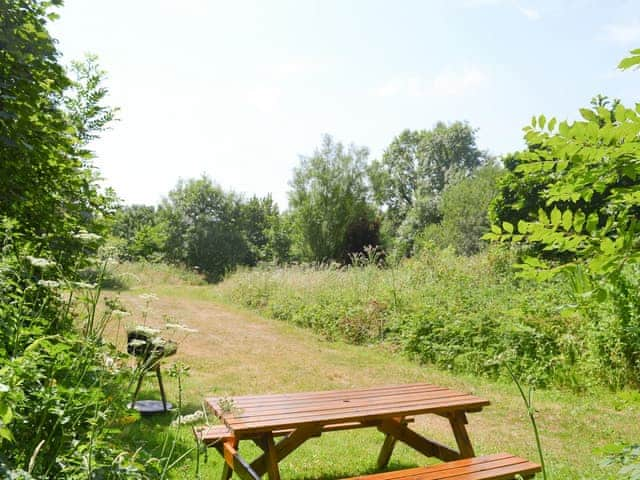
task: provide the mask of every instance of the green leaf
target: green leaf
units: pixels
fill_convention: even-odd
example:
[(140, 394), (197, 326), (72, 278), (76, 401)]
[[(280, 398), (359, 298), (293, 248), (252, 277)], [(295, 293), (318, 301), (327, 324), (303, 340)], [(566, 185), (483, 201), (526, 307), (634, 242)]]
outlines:
[(550, 222), (549, 218), (546, 213), (541, 207), (538, 212), (538, 214), (539, 222), (544, 225), (548, 225)]
[(621, 60), (619, 64), (618, 63), (618, 68), (624, 70), (639, 66), (640, 64), (640, 55), (632, 55), (634, 56), (627, 57)]
[(579, 110), (581, 114), (584, 119), (590, 122), (598, 122), (598, 118), (596, 114), (591, 110), (589, 109), (583, 108)]
[(573, 224), (573, 214), (571, 210), (567, 209), (562, 215), (562, 225), (565, 231), (569, 231), (571, 228)]
[(510, 223), (505, 221), (505, 222), (502, 223), (502, 227), (505, 231), (509, 233), (513, 233), (514, 229), (513, 225)]
[(500, 235), (502, 232), (501, 228), (499, 226), (495, 225), (491, 225), (491, 231), (495, 234)]
[(531, 122), (531, 126), (534, 128), (538, 127), (537, 126), (537, 120), (535, 116), (532, 116)]
[(544, 127), (546, 123), (546, 119), (545, 115), (541, 114), (538, 118), (538, 124), (540, 129), (544, 129)]
[(553, 132), (557, 122), (556, 118), (554, 117), (549, 120), (548, 127), (549, 132)]
[(591, 234), (593, 234), (596, 230), (598, 226), (599, 222), (599, 218), (597, 213), (593, 212), (588, 215), (586, 223), (586, 230)]
[(602, 239), (600, 246), (601, 251), (607, 255), (611, 255), (615, 253), (615, 248), (614, 243), (610, 238), (606, 237)]
[(526, 234), (528, 231), (528, 226), (527, 222), (523, 221), (524, 220), (519, 220), (517, 225), (517, 229), (520, 234)]
[(570, 135), (570, 128), (566, 120), (559, 123), (559, 132), (561, 136), (565, 137), (569, 137)]
[(554, 228), (557, 228), (560, 224), (562, 220), (562, 214), (560, 210), (556, 207), (554, 207), (551, 213), (550, 217), (551, 223)]

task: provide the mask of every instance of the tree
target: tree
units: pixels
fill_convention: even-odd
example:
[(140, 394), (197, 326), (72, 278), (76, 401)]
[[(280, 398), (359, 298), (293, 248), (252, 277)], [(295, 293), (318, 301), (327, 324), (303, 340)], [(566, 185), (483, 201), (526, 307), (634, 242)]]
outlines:
[(438, 245), (442, 247), (452, 246), (458, 254), (471, 255), (479, 252), (486, 242), (481, 239), (490, 226), (488, 208), (497, 193), (497, 183), (504, 170), (495, 164), (490, 164), (479, 168), (470, 176), (448, 186), (444, 190), (440, 207), (442, 216), (442, 220), (440, 224), (428, 226), (423, 235), (423, 240), (432, 240)]
[[(536, 136), (528, 135), (524, 138), (527, 143), (527, 151), (507, 155), (502, 159), (507, 173), (500, 180), (498, 194), (490, 206), (490, 216), (492, 224), (501, 225), (503, 221), (516, 225), (520, 220), (535, 221), (538, 217), (539, 209), (545, 209), (547, 205), (546, 190), (549, 184), (554, 182), (558, 175), (556, 171), (543, 168), (528, 171), (526, 175), (522, 175), (522, 165), (528, 162), (528, 157), (545, 148), (545, 144), (534, 143), (539, 141)], [(603, 118), (597, 120), (600, 127), (604, 125), (604, 119), (608, 118), (610, 122), (615, 122), (615, 111), (620, 102), (616, 100), (610, 101), (606, 96), (598, 95), (591, 100), (591, 109)], [(557, 207), (562, 210), (574, 206), (578, 208), (588, 215), (601, 209), (605, 203), (605, 197), (597, 192), (587, 202), (579, 199), (573, 204), (567, 201), (558, 203)], [(551, 252), (548, 256), (559, 256)]]
[(142, 205), (121, 206), (116, 212), (111, 223), (111, 234), (120, 239), (119, 252), (120, 257), (129, 260), (145, 259), (149, 260), (162, 258), (166, 241), (165, 225), (160, 219), (155, 207)]
[[(289, 196), (291, 211), (298, 241), (298, 249), (304, 259), (322, 262), (332, 260), (347, 261), (349, 253), (360, 251), (377, 235), (361, 236), (355, 230), (359, 224), (366, 230), (371, 230), (375, 221), (375, 216), (372, 208), (368, 202), (368, 190), (365, 168), (368, 151), (365, 147), (357, 147), (353, 145), (345, 147), (327, 135), (323, 137), (321, 147), (310, 157), (302, 157), (300, 165), (295, 169)], [(352, 241), (356, 238), (365, 243), (357, 245)]]
[(278, 206), (269, 194), (265, 197), (261, 198), (254, 196), (241, 204), (243, 229), (249, 244), (250, 252), (250, 264), (254, 265), (259, 261), (275, 261), (279, 263), (288, 260), (291, 242), (281, 220)]
[(167, 239), (165, 247), (168, 259), (201, 269), (210, 281), (218, 281), (229, 271), (233, 269), (239, 264), (247, 264), (250, 260), (249, 246), (243, 230), (240, 198), (234, 194), (225, 192), (204, 175), (198, 180), (180, 181), (163, 201), (159, 213), (166, 226)]
[(406, 130), (396, 137), (385, 151), (381, 159), (372, 163), (369, 172), (376, 202), (385, 209), (385, 219), (393, 236), (398, 236), (401, 248), (406, 253), (410, 252), (414, 237), (429, 223), (436, 223), (440, 220), (438, 205), (442, 191), (453, 178), (466, 176), (483, 163), (485, 154), (477, 148), (474, 129), (464, 122), (455, 122), (449, 125), (439, 122), (433, 129), (416, 131)]
[[(98, 68), (93, 58), (84, 64), (77, 63), (71, 68), (76, 80), (71, 80), (59, 62), (59, 53), (46, 28), (47, 21), (55, 17), (47, 11), (51, 5), (61, 5), (60, 1), (44, 2), (22, 0), (3, 3), (0, 15), (0, 215), (16, 220), (16, 228), (37, 246), (64, 266), (74, 263), (78, 246), (72, 235), (82, 230), (95, 230), (100, 219), (110, 208), (111, 197), (100, 193), (91, 163), (92, 154), (85, 146), (113, 119), (113, 110), (101, 104), (107, 91), (101, 85), (104, 74)], [(84, 70), (90, 76), (74, 75)]]
[[(514, 170), (514, 176), (543, 178), (547, 181), (537, 195), (543, 207), (539, 208), (536, 219), (525, 215), (516, 222), (495, 223), (485, 238), (492, 240), (532, 245), (557, 255), (550, 260), (539, 255), (526, 257), (520, 266), (523, 275), (542, 280), (563, 274), (573, 288), (577, 303), (589, 298), (596, 298), (601, 302), (610, 296), (618, 321), (615, 331), (635, 384), (640, 376), (640, 302), (637, 295), (638, 279), (640, 270), (640, 108), (630, 109), (617, 102), (613, 108), (607, 108), (599, 98), (591, 108), (580, 109), (582, 120), (558, 123), (554, 117), (549, 120), (543, 115), (533, 118), (524, 135), (528, 145), (536, 145), (519, 155), (519, 164)], [(622, 61), (619, 68), (629, 68), (640, 63), (640, 48), (631, 52), (633, 56)]]

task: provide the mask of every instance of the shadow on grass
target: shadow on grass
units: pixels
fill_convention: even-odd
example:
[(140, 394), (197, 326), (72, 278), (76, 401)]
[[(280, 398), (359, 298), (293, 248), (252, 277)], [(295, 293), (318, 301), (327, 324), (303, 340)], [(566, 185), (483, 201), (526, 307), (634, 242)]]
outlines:
[(297, 476), (293, 478), (296, 480), (339, 480), (384, 472), (408, 469), (418, 467), (419, 465), (412, 463), (391, 461), (386, 469), (378, 469), (373, 466), (364, 470), (345, 470), (338, 473), (334, 472), (330, 474), (324, 474), (308, 476)]

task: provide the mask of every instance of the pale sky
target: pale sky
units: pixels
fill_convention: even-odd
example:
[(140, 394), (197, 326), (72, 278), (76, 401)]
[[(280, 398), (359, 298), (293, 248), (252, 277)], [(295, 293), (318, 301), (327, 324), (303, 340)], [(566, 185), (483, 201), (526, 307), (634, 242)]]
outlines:
[(49, 27), (67, 62), (89, 52), (99, 55), (101, 67), (108, 72), (109, 104), (120, 107), (119, 121), (93, 145), (102, 175), (126, 203), (156, 204), (179, 180), (206, 174), (221, 186), (247, 195), (271, 193), (282, 208), (286, 207), (288, 184), (300, 155), (311, 155), (325, 132), (341, 141), (369, 147), (374, 160), (401, 130), (430, 128), (438, 121), (466, 120), (478, 130), (478, 146), (498, 155), (522, 148), (522, 129), (535, 113), (572, 120), (596, 93), (620, 98), (630, 106), (639, 100), (640, 72), (616, 72), (617, 63), (632, 48), (640, 47), (640, 1), (411, 0), (251, 0), (66, 0), (60, 18)]

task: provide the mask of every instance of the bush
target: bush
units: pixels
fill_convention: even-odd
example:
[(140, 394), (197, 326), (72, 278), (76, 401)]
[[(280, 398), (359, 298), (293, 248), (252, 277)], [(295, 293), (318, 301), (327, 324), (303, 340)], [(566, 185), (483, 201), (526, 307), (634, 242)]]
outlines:
[(123, 357), (114, 346), (103, 341), (102, 332), (118, 304), (109, 301), (104, 316), (95, 314), (100, 291), (98, 285), (67, 281), (56, 264), (46, 259), (26, 255), (30, 252), (5, 231), (0, 258), (0, 375), (0, 450), (4, 452), (0, 468), (17, 473), (21, 468), (33, 478), (153, 478), (158, 473), (153, 462), (144, 465), (144, 452), (132, 456), (117, 446), (117, 426), (135, 418), (126, 408), (131, 371), (123, 366)]

